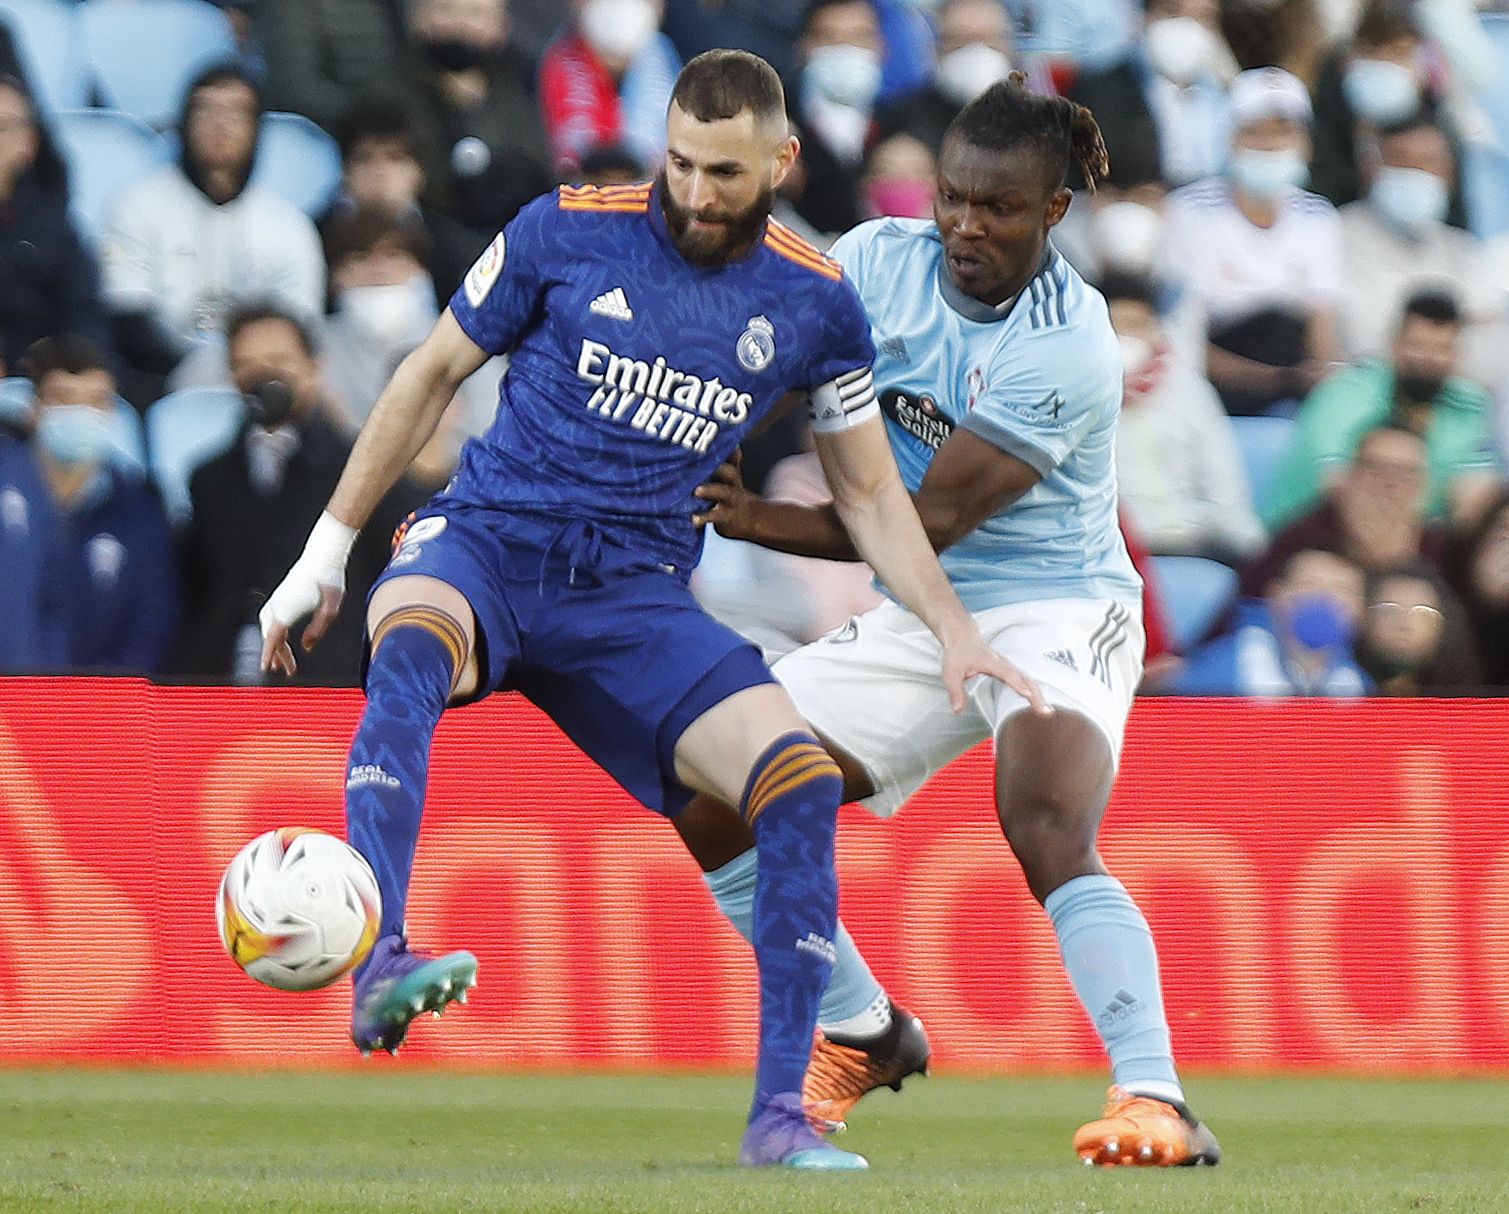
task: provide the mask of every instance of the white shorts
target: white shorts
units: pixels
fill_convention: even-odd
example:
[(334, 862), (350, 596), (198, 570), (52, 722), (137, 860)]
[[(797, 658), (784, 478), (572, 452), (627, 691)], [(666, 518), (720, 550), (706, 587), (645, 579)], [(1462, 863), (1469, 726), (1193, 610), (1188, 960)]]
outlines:
[[(968, 687), (968, 705), (961, 715), (953, 714), (941, 678), (940, 645), (922, 622), (907, 610), (889, 601), (822, 638), (792, 652), (773, 665), (774, 672), (812, 728), (863, 766), (877, 792), (860, 803), (876, 814), (889, 818), (930, 776), (979, 742), (995, 737), (1007, 717), (1028, 707), (1027, 700), (995, 679), (976, 678)], [(1118, 763), (1126, 720), (1141, 673), (1145, 644), (1140, 608), (1109, 600), (1063, 599), (1004, 605), (974, 615), (985, 640), (1037, 682), (1049, 704), (1085, 715), (1102, 730)]]

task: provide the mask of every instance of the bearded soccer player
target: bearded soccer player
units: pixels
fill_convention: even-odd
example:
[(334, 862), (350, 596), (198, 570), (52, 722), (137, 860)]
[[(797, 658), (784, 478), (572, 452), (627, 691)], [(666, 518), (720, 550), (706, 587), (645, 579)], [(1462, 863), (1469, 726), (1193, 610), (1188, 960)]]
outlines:
[(351, 748), (346, 797), (349, 839), (373, 865), (383, 896), (382, 936), (354, 983), (352, 1036), (359, 1049), (398, 1049), (412, 1017), (465, 993), (477, 964), (465, 951), (437, 958), (406, 947), (404, 909), (422, 811), (431, 738), (443, 710), (509, 687), (527, 695), (642, 804), (674, 816), (697, 790), (736, 806), (763, 853), (750, 924), (760, 970), (761, 1031), (755, 1095), (740, 1162), (830, 1170), (865, 1167), (863, 1157), (836, 1149), (810, 1127), (800, 1099), (821, 992), (831, 971), (836, 914), (833, 836), (842, 778), (751, 645), (703, 613), (687, 588), (701, 545), (695, 491), (788, 391), (805, 392), (837, 505), (861, 552), (940, 638), (940, 679), (961, 702), (968, 676), (994, 674), (1035, 696), (1035, 688), (987, 646), (938, 565), (889, 451), (872, 388), (869, 322), (840, 268), (768, 217), (773, 193), (797, 158), (778, 78), (762, 59), (724, 50), (695, 58), (680, 75), (669, 110), (667, 167), (653, 186), (563, 188), (526, 206), (476, 263), (428, 339), (400, 366), (361, 434), (339, 484), (304, 553), (263, 609), (264, 667), (294, 670), (289, 626), (314, 611), (303, 645), (319, 640), (339, 606), (346, 556), (357, 530), (428, 438), (461, 381), (494, 353), (512, 354), (493, 426), (466, 446), (455, 480), (414, 517), (368, 602), (367, 706)]
[[(878, 353), (874, 376), (893, 451), (944, 568), (990, 644), (1037, 682), (1053, 713), (1036, 713), (1015, 689), (995, 683), (975, 687), (966, 714), (954, 715), (935, 668), (938, 646), (897, 596), (843, 629), (781, 659), (775, 673), (845, 774), (845, 796), (889, 817), (936, 770), (987, 737), (995, 741), (997, 816), (1031, 890), (1053, 922), (1069, 979), (1109, 1054), (1115, 1082), (1103, 1117), (1080, 1128), (1074, 1148), (1088, 1163), (1148, 1165), (1215, 1164), (1221, 1155), (1215, 1138), (1190, 1114), (1172, 1057), (1153, 940), (1143, 915), (1097, 855), (1096, 835), (1109, 798), (1144, 651), (1140, 586), (1117, 527), (1113, 448), (1122, 384), (1121, 356), (1105, 303), (1054, 250), (1048, 234), (1067, 212), (1071, 158), (1092, 184), (1107, 168), (1103, 142), (1090, 112), (1064, 99), (1032, 95), (1018, 73), (972, 102), (950, 126), (939, 157), (935, 220), (879, 219), (853, 230), (832, 247), (868, 309)], [(838, 1120), (867, 1092), (926, 1068), (929, 1047), (918, 1019), (891, 1003), (840, 924), (835, 971), (819, 1014), (823, 1032), (805, 1087), (813, 1111)], [(713, 504), (703, 517), (728, 535), (800, 555), (852, 560), (862, 555), (843, 529), (839, 511), (762, 501), (747, 495), (731, 465), (700, 493)], [(727, 809), (700, 798), (676, 821), (725, 913), (744, 930), (765, 851)]]

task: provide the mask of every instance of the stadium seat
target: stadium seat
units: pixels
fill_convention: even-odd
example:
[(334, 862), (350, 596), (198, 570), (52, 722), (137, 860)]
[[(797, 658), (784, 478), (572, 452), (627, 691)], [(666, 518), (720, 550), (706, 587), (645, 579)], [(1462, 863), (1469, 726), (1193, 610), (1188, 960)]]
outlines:
[(341, 183), (341, 164), (338, 146), (330, 135), (302, 115), (274, 112), (264, 115), (261, 127), (261, 138), (251, 181), (276, 193), (311, 217), (319, 217), (332, 200)]
[(24, 422), (29, 418), (32, 402), (32, 387), (29, 380), (20, 376), (0, 378), (0, 424), (15, 424)]
[(9, 25), (17, 45), (23, 69), (43, 108), (49, 111), (85, 106), (90, 103), (90, 79), (87, 67), (77, 49), (81, 36), (77, 12), (72, 4), (57, 0), (0, 0), (0, 19)]
[(1464, 149), (1462, 169), (1462, 184), (1470, 227), (1474, 235), (1487, 240), (1509, 231), (1509, 154), (1502, 149), (1481, 144), (1468, 144)]
[(166, 141), (141, 119), (119, 111), (95, 109), (60, 111), (54, 118), (54, 131), (69, 171), (71, 210), (85, 237), (97, 245), (104, 228), (110, 203), (119, 187), (165, 159), (171, 151)]
[(1247, 475), (1255, 508), (1260, 517), (1266, 517), (1280, 466), (1294, 440), (1297, 423), (1288, 417), (1235, 417), (1230, 420)]
[[(110, 426), (113, 451), (112, 462), (123, 471), (136, 476), (145, 475), (147, 466), (144, 428), (138, 413), (126, 402), (117, 396), (111, 417)], [(25, 419), (31, 411), (34, 397), (32, 384), (25, 376), (0, 379), (0, 421), (15, 422)]]
[(190, 477), (199, 466), (228, 448), (236, 437), (244, 420), (244, 406), (240, 393), (228, 388), (195, 388), (169, 394), (151, 405), (146, 414), (146, 432), (152, 475), (158, 486), (170, 521), (176, 526), (186, 522), (192, 514), (189, 492)]
[(1482, 27), (1497, 51), (1500, 68), (1493, 81), (1477, 98), (1492, 121), (1502, 150), (1509, 151), (1509, 12), (1480, 15)]
[(223, 11), (204, 0), (86, 0), (79, 8), (85, 58), (93, 71), (106, 104), (134, 115), (159, 129), (175, 124), (178, 118), (185, 90), (191, 79), (209, 64), (236, 58), (237, 48), (233, 29)]
[(1157, 586), (1167, 618), (1171, 643), (1181, 651), (1186, 651), (1201, 640), (1218, 621), (1235, 594), (1239, 579), (1233, 570), (1219, 562), (1197, 557), (1163, 556), (1152, 559)]

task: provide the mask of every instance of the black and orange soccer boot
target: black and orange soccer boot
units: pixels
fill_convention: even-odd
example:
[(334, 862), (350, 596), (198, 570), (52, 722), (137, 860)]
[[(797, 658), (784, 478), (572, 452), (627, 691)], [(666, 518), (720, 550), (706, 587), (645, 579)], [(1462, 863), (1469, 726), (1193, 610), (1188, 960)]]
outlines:
[(920, 1018), (891, 1002), (891, 1026), (875, 1038), (851, 1039), (817, 1033), (803, 1088), (803, 1103), (813, 1123), (843, 1123), (854, 1106), (869, 1092), (884, 1086), (900, 1092), (904, 1079), (914, 1074), (927, 1074), (931, 1048)]
[(1218, 1165), (1222, 1150), (1210, 1130), (1193, 1117), (1186, 1106), (1129, 1093), (1118, 1086), (1110, 1087), (1103, 1116), (1079, 1128), (1073, 1146), (1085, 1165), (1165, 1167)]

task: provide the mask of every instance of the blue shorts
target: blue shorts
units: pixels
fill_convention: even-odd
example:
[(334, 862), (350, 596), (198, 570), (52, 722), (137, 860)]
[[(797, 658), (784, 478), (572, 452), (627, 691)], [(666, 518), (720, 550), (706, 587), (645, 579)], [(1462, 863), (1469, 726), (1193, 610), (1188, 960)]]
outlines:
[(545, 711), (578, 746), (641, 803), (672, 817), (693, 795), (675, 776), (674, 749), (685, 728), (712, 706), (742, 689), (775, 681), (757, 648), (707, 614), (696, 602), (682, 574), (645, 558), (608, 528), (577, 520), (560, 521), (454, 503), (418, 510), (373, 589), (396, 576), (425, 575), (445, 582), (462, 592), (475, 614), (481, 678), (474, 700), (500, 690), (517, 690)]

